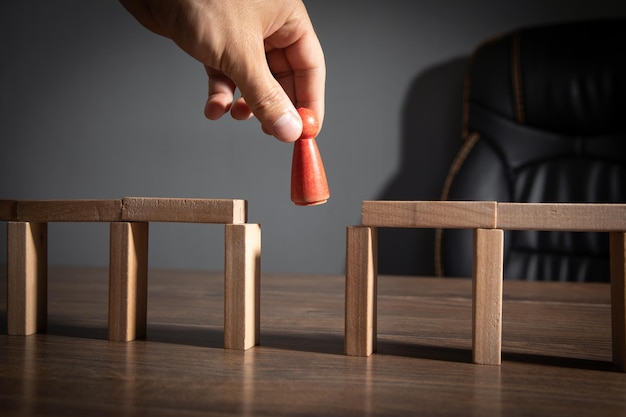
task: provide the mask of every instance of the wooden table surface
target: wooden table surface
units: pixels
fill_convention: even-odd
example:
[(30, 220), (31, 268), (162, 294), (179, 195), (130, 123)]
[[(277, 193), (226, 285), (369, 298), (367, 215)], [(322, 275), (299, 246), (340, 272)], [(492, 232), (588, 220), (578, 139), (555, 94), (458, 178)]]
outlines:
[(195, 415), (262, 416), (393, 416), (397, 415), (454, 416), (626, 416), (626, 374), (616, 372), (611, 363), (609, 286), (604, 284), (505, 282), (503, 309), (503, 359), (501, 367), (471, 365), (471, 280), (379, 276), (378, 321), (378, 352), (368, 358), (343, 356), (344, 284), (343, 276), (283, 275), (263, 274), (261, 292), (261, 345), (245, 352), (223, 350), (223, 279), (221, 273), (152, 270), (149, 277), (148, 338), (128, 343), (106, 341), (108, 273), (104, 268), (53, 268), (49, 271), (49, 323), (47, 333), (24, 337), (6, 335), (6, 273), (0, 275), (0, 415), (103, 416)]

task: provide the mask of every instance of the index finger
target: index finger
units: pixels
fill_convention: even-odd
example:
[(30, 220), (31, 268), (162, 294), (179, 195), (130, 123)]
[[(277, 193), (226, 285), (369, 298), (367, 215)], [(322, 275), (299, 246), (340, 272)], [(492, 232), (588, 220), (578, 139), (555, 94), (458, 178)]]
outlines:
[(272, 72), (283, 88), (294, 103), (296, 107), (307, 107), (315, 112), (321, 125), (324, 117), (325, 86), (326, 72), (324, 56), (320, 43), (311, 25), (308, 30), (304, 31), (302, 35), (292, 43), (287, 45), (280, 44), (286, 39), (274, 39), (270, 37), (266, 41), (268, 63)]

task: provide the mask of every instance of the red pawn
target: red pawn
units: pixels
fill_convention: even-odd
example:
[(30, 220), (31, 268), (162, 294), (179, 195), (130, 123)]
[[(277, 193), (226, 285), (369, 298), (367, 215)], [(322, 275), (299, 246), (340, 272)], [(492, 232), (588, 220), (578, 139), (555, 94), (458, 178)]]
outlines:
[(299, 108), (298, 112), (303, 122), (303, 131), (301, 137), (295, 142), (294, 147), (292, 163), (291, 182), (291, 199), (296, 205), (303, 206), (310, 206), (322, 204), (326, 202), (330, 196), (329, 189), (323, 164), (315, 139), (319, 131), (319, 123), (315, 115), (310, 109), (304, 108)]

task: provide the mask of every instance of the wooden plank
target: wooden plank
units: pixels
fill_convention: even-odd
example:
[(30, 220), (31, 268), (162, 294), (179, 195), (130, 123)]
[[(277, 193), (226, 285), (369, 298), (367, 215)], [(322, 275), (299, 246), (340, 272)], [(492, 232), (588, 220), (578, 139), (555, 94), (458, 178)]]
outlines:
[(581, 231), (586, 232), (601, 231), (626, 231), (626, 204), (564, 203), (498, 203), (497, 227), (502, 229), (519, 230), (566, 231)]
[(344, 350), (346, 355), (366, 357), (376, 351), (377, 337), (377, 272), (378, 268), (377, 255), (377, 229), (372, 227), (350, 226), (347, 228), (346, 243), (346, 269), (345, 292), (345, 340)]
[(363, 226), (384, 227), (415, 228), (494, 228), (496, 224), (496, 202), (484, 201), (362, 201), (362, 222)]
[(621, 371), (626, 372), (626, 233), (622, 232), (612, 232), (610, 236), (611, 293), (612, 338), (613, 354), (613, 362)]
[(503, 257), (504, 235), (501, 229), (476, 229), (474, 237), (474, 266), (473, 289), (473, 362), (479, 364), (500, 365), (501, 361), (502, 307)]
[(113, 222), (110, 227), (110, 245), (108, 339), (115, 341), (128, 341), (145, 336), (146, 332), (147, 308), (148, 236), (149, 223)]
[(20, 221), (39, 222), (107, 222), (120, 221), (122, 205), (121, 200), (42, 200), (18, 201), (17, 206), (17, 219)]
[(15, 221), (17, 218), (17, 200), (0, 200), (0, 221)]
[(258, 344), (260, 339), (260, 271), (261, 249), (261, 229), (259, 224), (227, 224), (225, 228), (225, 261), (224, 284), (224, 348), (229, 349), (246, 350)]
[(241, 224), (247, 222), (247, 201), (236, 199), (201, 199), (179, 198), (157, 198), (127, 197), (122, 200), (123, 208), (123, 221), (168, 222), (212, 223), (219, 224)]
[(7, 258), (8, 268), (7, 305), (8, 335), (30, 335), (46, 329), (47, 317), (47, 223), (9, 222), (7, 227), (8, 243)]

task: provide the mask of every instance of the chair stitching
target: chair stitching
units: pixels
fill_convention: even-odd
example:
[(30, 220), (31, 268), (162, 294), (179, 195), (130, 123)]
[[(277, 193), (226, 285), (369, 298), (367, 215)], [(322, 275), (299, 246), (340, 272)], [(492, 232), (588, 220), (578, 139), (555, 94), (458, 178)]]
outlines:
[(512, 36), (511, 63), (511, 70), (513, 90), (514, 101), (516, 121), (520, 124), (525, 124), (525, 117), (523, 97), (523, 89), (521, 73), (521, 36), (520, 32), (516, 32)]
[(493, 43), (500, 41), (505, 35), (499, 34), (486, 39), (475, 48), (468, 61), (467, 69), (464, 80), (462, 96), (462, 107), (461, 134), (462, 142), (469, 138), (469, 123), (470, 101), (470, 94), (473, 77), (472, 76), (472, 70), (476, 57), (480, 50)]

